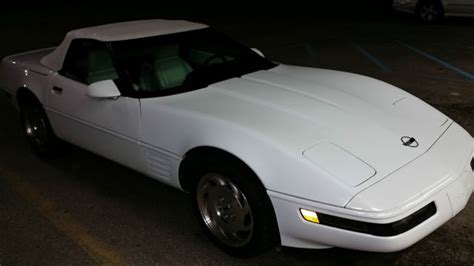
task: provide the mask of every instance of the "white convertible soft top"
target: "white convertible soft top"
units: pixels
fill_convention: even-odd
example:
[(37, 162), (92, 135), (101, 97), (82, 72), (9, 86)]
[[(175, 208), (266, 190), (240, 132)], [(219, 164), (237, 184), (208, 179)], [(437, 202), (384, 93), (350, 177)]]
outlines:
[(84, 28), (71, 31), (68, 33), (62, 43), (52, 52), (41, 59), (41, 63), (45, 66), (55, 71), (57, 71), (61, 69), (68, 48), (72, 40), (77, 39), (92, 39), (106, 42), (111, 41), (127, 40), (174, 33), (200, 29), (208, 27), (207, 25), (181, 20), (163, 20), (158, 19), (154, 20), (144, 20), (116, 23)]

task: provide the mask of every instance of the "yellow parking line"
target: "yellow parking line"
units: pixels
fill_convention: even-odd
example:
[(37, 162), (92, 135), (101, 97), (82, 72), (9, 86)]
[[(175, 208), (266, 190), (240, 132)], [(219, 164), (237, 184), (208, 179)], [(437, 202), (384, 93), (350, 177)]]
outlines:
[(109, 246), (92, 235), (79, 223), (70, 215), (57, 208), (54, 202), (45, 197), (32, 185), (30, 183), (19, 176), (11, 172), (4, 169), (0, 169), (0, 178), (5, 180), (13, 190), (35, 207), (39, 212), (52, 222), (54, 226), (65, 234), (76, 243), (94, 259), (99, 263), (105, 265), (130, 265), (118, 254)]

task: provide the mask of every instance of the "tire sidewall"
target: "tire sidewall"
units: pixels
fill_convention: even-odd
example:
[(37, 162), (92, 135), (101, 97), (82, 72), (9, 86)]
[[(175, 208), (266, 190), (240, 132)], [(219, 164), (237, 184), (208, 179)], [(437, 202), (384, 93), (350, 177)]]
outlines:
[[(57, 139), (55, 135), (52, 130), (49, 120), (41, 104), (35, 99), (27, 99), (20, 103), (19, 104), (22, 125), (23, 133), (27, 138), (31, 148), (38, 156), (43, 157), (48, 157), (52, 156), (56, 153), (57, 149)], [(45, 141), (41, 146), (30, 138), (26, 132), (26, 117), (28, 112), (34, 112), (39, 111), (45, 124), (45, 131), (46, 136)]]
[[(256, 180), (257, 177), (248, 169), (237, 164), (223, 161), (219, 159), (213, 159), (207, 158), (200, 161), (198, 166), (194, 170), (192, 197), (194, 214), (210, 239), (214, 244), (232, 256), (241, 257), (248, 257), (256, 255), (274, 246), (277, 241), (277, 236), (276, 221), (272, 205), (266, 192)], [(241, 247), (231, 247), (224, 244), (212, 233), (203, 220), (197, 202), (197, 186), (201, 178), (208, 173), (214, 173), (222, 175), (231, 180), (246, 197), (250, 207), (252, 214), (254, 225), (252, 237), (248, 243)]]

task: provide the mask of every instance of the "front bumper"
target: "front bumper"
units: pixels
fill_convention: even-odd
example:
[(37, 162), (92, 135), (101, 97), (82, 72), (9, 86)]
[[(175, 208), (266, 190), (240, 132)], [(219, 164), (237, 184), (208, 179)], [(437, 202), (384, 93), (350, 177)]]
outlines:
[[(474, 189), (474, 173), (471, 167), (473, 155), (472, 151), (474, 147), (472, 138), (462, 140), (455, 134), (450, 133), (437, 143), (429, 155), (425, 155), (414, 161), (410, 167), (425, 171), (429, 175), (440, 175), (440, 167), (429, 167), (429, 161), (444, 165), (450, 174), (444, 175), (442, 180), (424, 190), (420, 189), (417, 194), (413, 194), (407, 187), (410, 186), (420, 188), (411, 181), (400, 176), (393, 176), (372, 187), (382, 189), (373, 193), (369, 190), (365, 195), (367, 200), (359, 202), (364, 203), (374, 202), (373, 204), (376, 208), (371, 209), (366, 206), (362, 208), (355, 208), (348, 205), (346, 208), (316, 202), (273, 191), (268, 192), (276, 213), (282, 245), (303, 248), (325, 248), (333, 246), (360, 250), (379, 252), (392, 252), (407, 248), (428, 235), (464, 209)], [(371, 224), (391, 224), (396, 223), (412, 215), (432, 203), (436, 206), (436, 212), (413, 227), (396, 234), (383, 236), (371, 233), (371, 231), (359, 232), (350, 228), (338, 227), (313, 223), (304, 220), (300, 213), (301, 208), (344, 219)], [(464, 147), (468, 149), (453, 149), (453, 147)], [(418, 185), (423, 179), (419, 174)], [(395, 181), (400, 182), (398, 186), (393, 186)], [(462, 142), (462, 146), (452, 144)], [(460, 131), (457, 127), (451, 130)], [(402, 182), (405, 186), (401, 186)]]
[[(308, 201), (272, 191), (268, 192), (274, 207), (278, 222), (282, 245), (303, 248), (327, 248), (332, 246), (361, 250), (379, 252), (392, 252), (407, 248), (431, 233), (461, 211), (466, 205), (473, 190), (474, 176), (469, 166), (469, 170), (452, 183), (429, 199), (421, 203), (421, 208), (414, 208), (407, 213), (388, 218), (381, 217), (390, 216), (391, 211), (377, 213), (377, 218), (373, 218), (373, 213), (365, 213)], [(398, 235), (385, 237), (351, 231), (305, 221), (299, 212), (300, 207), (306, 209), (354, 220), (384, 224), (396, 222), (412, 214), (432, 201), (436, 206), (436, 213), (432, 216), (410, 230)]]

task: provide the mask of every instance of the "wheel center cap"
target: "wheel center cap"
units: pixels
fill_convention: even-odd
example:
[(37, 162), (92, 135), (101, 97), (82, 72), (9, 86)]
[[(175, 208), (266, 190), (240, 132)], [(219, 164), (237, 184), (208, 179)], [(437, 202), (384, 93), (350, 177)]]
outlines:
[(218, 212), (219, 212), (220, 219), (226, 223), (230, 223), (234, 220), (235, 216), (232, 203), (223, 199), (221, 199), (220, 202), (217, 207)]

